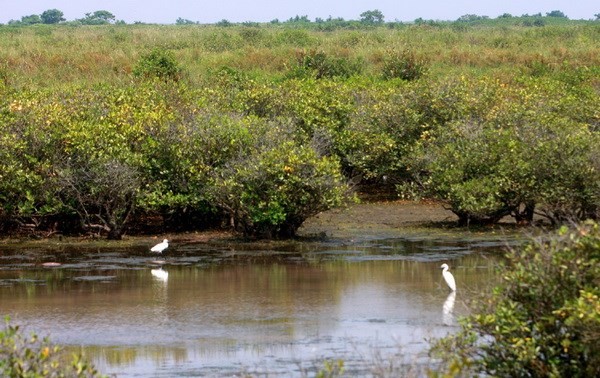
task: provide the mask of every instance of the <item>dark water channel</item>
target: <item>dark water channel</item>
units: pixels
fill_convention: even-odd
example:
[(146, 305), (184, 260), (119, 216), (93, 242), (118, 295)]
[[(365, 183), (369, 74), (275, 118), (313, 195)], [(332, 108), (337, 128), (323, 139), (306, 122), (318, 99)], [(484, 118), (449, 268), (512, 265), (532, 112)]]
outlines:
[[(52, 341), (84, 352), (102, 372), (122, 377), (233, 376), (245, 373), (254, 376), (313, 376), (328, 361), (342, 359), (348, 375), (371, 375), (376, 369), (388, 377), (411, 371), (416, 375), (432, 362), (427, 356), (428, 339), (442, 336), (456, 329), (456, 316), (466, 312), (465, 301), (497, 280), (493, 269), (500, 259), (500, 250), (513, 241), (505, 236), (479, 238), (427, 237), (376, 237), (359, 240), (335, 240), (259, 244), (228, 242), (215, 244), (174, 242), (160, 263), (143, 248), (116, 249), (62, 248), (48, 250), (0, 247), (0, 315), (10, 315), (12, 322), (50, 337)], [(443, 282), (439, 265), (448, 262), (459, 286), (456, 295), (451, 295)], [(60, 266), (43, 266), (45, 262), (59, 262)]]

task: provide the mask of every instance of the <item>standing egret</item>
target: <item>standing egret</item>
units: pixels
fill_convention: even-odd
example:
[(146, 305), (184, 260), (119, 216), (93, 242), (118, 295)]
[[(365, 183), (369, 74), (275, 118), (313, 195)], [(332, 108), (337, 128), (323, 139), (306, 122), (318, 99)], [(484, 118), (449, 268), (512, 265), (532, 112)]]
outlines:
[(449, 267), (445, 262), (444, 264), (442, 264), (440, 268), (444, 269), (443, 270), (443, 277), (445, 281), (448, 286), (452, 291), (456, 291), (456, 285), (455, 280), (452, 274), (448, 271)]
[(162, 252), (169, 247), (167, 238), (166, 240), (165, 238), (162, 242), (154, 246), (150, 249), (150, 251), (158, 253), (162, 253)]

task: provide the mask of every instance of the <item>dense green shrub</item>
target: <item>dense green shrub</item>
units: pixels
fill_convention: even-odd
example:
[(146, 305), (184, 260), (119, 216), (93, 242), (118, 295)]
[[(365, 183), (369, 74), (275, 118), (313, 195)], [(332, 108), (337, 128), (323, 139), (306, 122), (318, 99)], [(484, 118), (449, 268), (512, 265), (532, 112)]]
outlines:
[(348, 78), (361, 72), (362, 67), (362, 63), (359, 59), (352, 60), (345, 57), (336, 57), (330, 56), (323, 51), (315, 50), (298, 52), (296, 62), (288, 76), (291, 77), (306, 77), (318, 79), (327, 78)]
[(51, 344), (47, 338), (40, 339), (35, 333), (25, 337), (19, 326), (11, 325), (7, 319), (5, 325), (0, 332), (0, 376), (5, 377), (26, 377), (31, 378), (62, 377), (67, 378), (84, 377), (88, 378), (101, 376), (90, 363), (86, 361), (79, 355), (74, 355), (69, 363), (60, 348)]
[(334, 135), (344, 129), (349, 123), (355, 107), (352, 88), (344, 84), (331, 80), (301, 79), (303, 80), (291, 80), (282, 85), (282, 115), (291, 118), (298, 129), (297, 131), (311, 137), (317, 132), (322, 131)]
[(382, 72), (383, 79), (391, 79), (398, 78), (409, 81), (418, 79), (427, 73), (427, 62), (422, 58), (417, 57), (413, 51), (407, 50), (401, 51), (389, 51), (386, 55), (383, 63)]
[(133, 74), (138, 77), (149, 78), (158, 78), (164, 80), (179, 80), (181, 76), (182, 70), (174, 55), (171, 51), (159, 48), (155, 48), (150, 52), (142, 56), (138, 61), (133, 70)]
[(99, 86), (92, 89), (76, 88), (53, 92), (15, 93), (2, 125), (8, 144), (0, 153), (11, 153), (3, 162), (7, 178), (4, 182), (12, 184), (2, 193), (6, 202), (1, 203), (3, 212), (14, 217), (27, 217), (31, 220), (48, 215), (65, 218), (77, 213), (83, 230), (94, 229), (107, 232), (111, 238), (120, 238), (141, 189), (143, 160), (142, 155), (146, 131), (168, 119), (168, 114), (155, 94), (160, 93), (153, 84), (142, 84), (129, 89), (117, 89), (107, 86)]
[(418, 81), (408, 82), (388, 81), (370, 85), (366, 88), (354, 92), (355, 108), (348, 123), (340, 133), (337, 150), (344, 163), (353, 172), (370, 180), (386, 178), (386, 182), (401, 185), (412, 179), (419, 181), (428, 175), (428, 169), (421, 164), (420, 153), (427, 154), (431, 145), (427, 142), (437, 140), (437, 132), (442, 133), (453, 122), (467, 119), (472, 120), (484, 118), (499, 96), (496, 83), (487, 79), (475, 80), (462, 78), (436, 81)]
[(63, 205), (77, 214), (82, 223), (83, 228), (90, 231), (103, 231), (107, 233), (109, 239), (120, 240), (127, 224), (135, 208), (136, 200), (140, 187), (139, 173), (135, 166), (114, 158), (99, 158), (88, 155), (79, 155), (77, 156), (69, 156), (64, 163), (56, 165), (55, 169), (60, 189), (60, 195)]
[(527, 247), (511, 251), (501, 271), (502, 282), (491, 294), (479, 300), (471, 315), (462, 320), (461, 331), (440, 341), (435, 349), (443, 357), (446, 376), (469, 376), (480, 374), (501, 377), (525, 376), (530, 377), (591, 377), (600, 375), (600, 289), (600, 227), (594, 223), (588, 223), (572, 230), (563, 227), (556, 235), (532, 241)]
[[(599, 151), (598, 134), (592, 130), (594, 112), (577, 111), (560, 83), (552, 79), (521, 83), (513, 87), (498, 83), (496, 89), (469, 91), (459, 96), (459, 106), (443, 107), (444, 111), (458, 112), (435, 117), (439, 123), (431, 132), (430, 137), (421, 141), (415, 155), (418, 178), (429, 194), (447, 202), (463, 223), (474, 222), (495, 222), (506, 215), (514, 215), (518, 220), (531, 221), (535, 209), (554, 223), (559, 223), (567, 220), (598, 219), (600, 202), (598, 158)], [(491, 94), (490, 101), (474, 93)], [(597, 101), (589, 109), (596, 109)], [(586, 97), (576, 96), (585, 102)]]
[[(247, 234), (291, 236), (306, 217), (339, 204), (344, 196), (345, 185), (335, 156), (321, 156), (327, 149), (314, 150), (315, 130), (335, 130), (343, 125), (349, 113), (346, 103), (335, 98), (335, 93), (341, 88), (333, 83), (290, 83), (302, 90), (294, 94), (303, 100), (298, 104), (284, 103), (292, 108), (268, 109), (261, 113), (259, 95), (275, 90), (245, 80), (231, 94), (243, 112), (212, 98), (209, 91), (192, 92), (183, 83), (135, 82), (129, 87), (96, 86), (93, 90), (76, 88), (50, 93), (21, 93), (6, 104), (7, 110), (3, 115), (2, 163), (5, 188), (0, 197), (3, 215), (8, 219), (31, 219), (49, 214), (60, 220), (78, 218), (81, 224), (79, 230), (56, 225), (62, 232), (99, 232), (117, 240), (125, 232), (133, 214), (159, 214), (168, 219), (183, 221), (187, 214), (195, 214), (196, 218), (213, 218), (219, 209), (228, 216)], [(270, 119), (281, 113), (288, 116), (283, 137), (270, 128)], [(213, 193), (236, 193), (246, 200), (231, 213), (232, 204)], [(310, 98), (310, 89), (314, 89), (328, 94), (315, 99)], [(279, 168), (286, 169), (281, 183), (274, 175)], [(265, 107), (273, 99), (282, 97), (271, 94), (266, 98)], [(249, 198), (255, 198), (259, 202), (252, 204)], [(256, 188), (253, 179), (262, 185)], [(279, 167), (278, 157), (284, 165)]]
[(425, 130), (421, 123), (420, 113), (415, 109), (413, 89), (407, 86), (385, 86), (381, 85), (363, 91), (357, 96), (356, 107), (348, 123), (339, 133), (337, 144), (337, 151), (341, 158), (345, 169), (350, 176), (360, 176), (368, 180), (378, 180), (386, 177), (394, 182), (401, 180), (404, 174), (406, 165), (403, 159), (407, 156), (407, 152)]
[[(600, 152), (598, 136), (575, 124), (558, 121), (542, 124), (532, 123), (513, 128), (498, 128), (494, 123), (457, 123), (450, 125), (436, 135), (435, 141), (429, 142), (424, 154), (424, 168), (428, 173), (422, 178), (429, 194), (446, 201), (463, 222), (495, 222), (504, 216), (511, 214), (520, 219), (531, 221), (533, 208), (556, 224), (570, 220), (597, 219), (599, 215), (600, 197), (598, 182), (600, 175), (597, 158)], [(521, 214), (526, 207), (529, 215)]]
[(438, 132), (434, 141), (427, 141), (424, 168), (427, 172), (422, 181), (429, 194), (447, 202), (453, 212), (457, 214), (462, 224), (494, 222), (516, 210), (521, 203), (523, 193), (518, 192), (519, 187), (512, 177), (524, 176), (518, 169), (526, 169), (530, 166), (524, 161), (525, 166), (513, 166), (514, 170), (507, 172), (503, 168), (512, 162), (511, 150), (512, 136), (504, 131), (473, 122), (461, 123), (449, 124)]
[(4, 225), (29, 223), (35, 224), (39, 221), (35, 218), (53, 213), (59, 205), (55, 198), (55, 186), (53, 180), (51, 157), (53, 150), (47, 146), (54, 144), (56, 133), (48, 129), (53, 117), (61, 113), (61, 109), (56, 107), (51, 112), (48, 106), (52, 97), (45, 93), (36, 91), (20, 91), (11, 93), (4, 98), (6, 102), (4, 110), (0, 116), (0, 128), (2, 136), (0, 140), (0, 212), (4, 218)]
[[(139, 199), (139, 207), (145, 212), (162, 214), (169, 223), (177, 223), (196, 222), (186, 227), (200, 227), (210, 225), (218, 210), (218, 204), (212, 201), (210, 195), (215, 172), (227, 164), (234, 164), (239, 155), (246, 155), (260, 133), (252, 134), (251, 121), (240, 116), (225, 116), (217, 114), (208, 109), (203, 109), (188, 120), (168, 124), (162, 129), (153, 131), (150, 139), (153, 143), (147, 146), (144, 170), (145, 184)], [(184, 225), (179, 224), (166, 224), (170, 227), (181, 229)]]
[(289, 126), (281, 124), (268, 124), (258, 125), (262, 130), (254, 128), (251, 132), (255, 135), (260, 133), (250, 151), (246, 151), (230, 164), (219, 170), (211, 190), (214, 203), (224, 211), (236, 228), (247, 236), (268, 237), (287, 237), (295, 235), (296, 231), (307, 218), (327, 209), (341, 205), (347, 197), (348, 189), (336, 158), (319, 155), (312, 146), (295, 142)]

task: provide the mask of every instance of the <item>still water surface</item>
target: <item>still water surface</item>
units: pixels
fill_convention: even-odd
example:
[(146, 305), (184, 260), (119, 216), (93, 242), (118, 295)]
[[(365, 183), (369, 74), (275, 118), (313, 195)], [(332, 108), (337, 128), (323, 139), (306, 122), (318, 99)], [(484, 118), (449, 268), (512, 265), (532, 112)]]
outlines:
[[(103, 373), (115, 374), (120, 377), (232, 376), (244, 373), (256, 376), (312, 376), (328, 360), (344, 359), (346, 373), (366, 376), (377, 369), (392, 376), (405, 369), (420, 369), (432, 363), (427, 355), (428, 339), (443, 336), (456, 329), (456, 316), (467, 312), (465, 301), (497, 280), (493, 269), (500, 259), (498, 251), (506, 246), (507, 240), (503, 237), (496, 240), (417, 239), (396, 238), (296, 243), (290, 245), (214, 244), (174, 243), (160, 264), (143, 249), (98, 250), (76, 249), (52, 251), (0, 249), (0, 314), (10, 314), (12, 322), (50, 337), (53, 342), (82, 350)], [(443, 281), (439, 267), (442, 262), (449, 262), (458, 286), (456, 295), (450, 294)], [(43, 267), (42, 262), (59, 261), (61, 266)]]

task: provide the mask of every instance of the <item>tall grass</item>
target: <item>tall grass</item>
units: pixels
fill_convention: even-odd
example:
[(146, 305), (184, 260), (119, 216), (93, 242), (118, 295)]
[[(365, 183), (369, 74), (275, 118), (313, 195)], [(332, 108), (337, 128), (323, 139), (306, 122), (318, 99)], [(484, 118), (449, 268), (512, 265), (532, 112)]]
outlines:
[(327, 32), (274, 25), (220, 27), (203, 25), (170, 26), (158, 25), (123, 25), (75, 27), (66, 25), (21, 27), (0, 26), (0, 59), (4, 73), (14, 87), (52, 87), (67, 84), (117, 83), (130, 80), (132, 68), (141, 56), (156, 47), (170, 49), (189, 75), (190, 81), (198, 83), (208, 78), (213, 71), (226, 66), (268, 77), (282, 75), (299, 51), (308, 50), (324, 51), (328, 55), (364, 61), (364, 75), (377, 75), (380, 71), (385, 52), (391, 50), (408, 50), (431, 63), (430, 75), (439, 76), (474, 73), (502, 76), (539, 64), (555, 67), (566, 65), (570, 67), (588, 67), (600, 64), (600, 24), (575, 22), (564, 24), (530, 27), (499, 23), (495, 26), (459, 25), (455, 23), (438, 25), (404, 25), (394, 28), (378, 28), (359, 30), (338, 30)]

